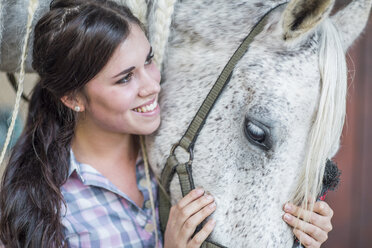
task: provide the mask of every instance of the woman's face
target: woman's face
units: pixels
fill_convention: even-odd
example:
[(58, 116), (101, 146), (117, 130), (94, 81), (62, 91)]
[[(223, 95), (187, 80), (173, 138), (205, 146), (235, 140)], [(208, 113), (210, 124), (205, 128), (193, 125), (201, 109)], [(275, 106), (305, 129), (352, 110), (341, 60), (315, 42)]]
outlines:
[(156, 66), (152, 61), (152, 49), (143, 31), (136, 25), (132, 25), (128, 36), (123, 43), (120, 44), (104, 68), (89, 82), (85, 86), (84, 91), (86, 98), (84, 102), (85, 113), (83, 119), (108, 132), (145, 135), (154, 132), (158, 127), (160, 123), (160, 110), (157, 102), (160, 89), (160, 73)]

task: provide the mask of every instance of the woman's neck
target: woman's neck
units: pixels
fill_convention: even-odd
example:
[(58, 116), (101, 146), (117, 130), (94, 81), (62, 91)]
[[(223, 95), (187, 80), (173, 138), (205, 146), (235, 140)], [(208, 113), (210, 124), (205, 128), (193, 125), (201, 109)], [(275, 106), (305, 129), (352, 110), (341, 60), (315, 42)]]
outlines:
[(72, 147), (75, 156), (79, 162), (85, 163), (90, 165), (101, 171), (99, 167), (103, 166), (107, 167), (117, 165), (132, 167), (134, 165), (138, 155), (139, 146), (136, 136), (131, 134), (125, 134), (110, 132), (98, 127), (85, 122), (78, 122), (78, 123), (75, 129), (75, 134), (72, 143)]
[(109, 132), (91, 123), (82, 122), (78, 122), (72, 142), (72, 149), (77, 160), (82, 163), (88, 164), (97, 170), (119, 189), (120, 191), (124, 193), (140, 207), (143, 205), (143, 195), (138, 189), (136, 177), (136, 162), (139, 149), (139, 145), (137, 136), (129, 134), (124, 134)]

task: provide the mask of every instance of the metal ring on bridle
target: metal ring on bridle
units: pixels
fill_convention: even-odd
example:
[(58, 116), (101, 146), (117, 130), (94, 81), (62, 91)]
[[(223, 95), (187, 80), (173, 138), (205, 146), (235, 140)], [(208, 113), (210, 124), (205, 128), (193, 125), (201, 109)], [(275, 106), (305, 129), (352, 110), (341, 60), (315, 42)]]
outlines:
[(193, 151), (191, 147), (189, 150), (187, 150), (179, 144), (181, 143), (179, 142), (178, 142), (174, 144), (171, 149), (170, 154), (171, 155), (177, 156), (175, 154), (175, 150), (179, 147), (183, 148), (183, 150), (187, 152), (189, 155), (189, 159), (188, 163), (191, 164), (193, 161)]

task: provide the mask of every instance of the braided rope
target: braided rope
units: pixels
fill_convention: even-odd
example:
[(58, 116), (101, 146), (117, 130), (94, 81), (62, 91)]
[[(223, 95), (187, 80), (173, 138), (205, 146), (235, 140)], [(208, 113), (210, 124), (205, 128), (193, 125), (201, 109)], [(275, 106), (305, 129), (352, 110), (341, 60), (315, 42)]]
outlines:
[(28, 44), (30, 33), (32, 29), (32, 23), (35, 12), (38, 6), (38, 0), (30, 0), (28, 8), (28, 17), (27, 21), (26, 32), (23, 45), (21, 59), (21, 65), (19, 78), (18, 83), (18, 87), (14, 109), (13, 108), (11, 123), (8, 130), (7, 135), (0, 158), (0, 165), (1, 165), (5, 157), (6, 152), (15, 126), (15, 122), (19, 111), (21, 97), (23, 92), (23, 88), (25, 73), (25, 60), (26, 62)]
[(139, 19), (144, 26), (146, 26), (147, 22), (147, 4), (145, 0), (126, 0), (124, 2), (131, 11), (135, 17), (136, 16)]
[(144, 136), (140, 136), (141, 149), (145, 167), (146, 180), (147, 182), (146, 186), (149, 192), (149, 196), (151, 205), (152, 213), (152, 219), (154, 226), (155, 230), (155, 240), (156, 248), (158, 247), (158, 229), (156, 220), (156, 216), (155, 205), (152, 190), (152, 186), (150, 177), (148, 160), (147, 156), (147, 152), (144, 139)]
[(150, 37), (154, 52), (154, 61), (158, 66), (161, 71), (162, 65), (166, 47), (170, 33), (170, 28), (176, 0), (157, 0), (154, 4), (153, 9), (153, 13), (152, 19), (150, 23), (151, 27), (150, 32)]

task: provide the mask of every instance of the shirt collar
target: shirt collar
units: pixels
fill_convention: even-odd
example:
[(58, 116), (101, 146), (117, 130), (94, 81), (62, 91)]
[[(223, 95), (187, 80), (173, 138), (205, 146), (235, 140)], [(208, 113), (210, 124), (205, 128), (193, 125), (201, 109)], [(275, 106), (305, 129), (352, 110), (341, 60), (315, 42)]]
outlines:
[(84, 182), (85, 181), (81, 174), (80, 165), (80, 164), (76, 159), (72, 150), (71, 148), (70, 151), (70, 164), (68, 176), (69, 178), (75, 170), (77, 174), (82, 182)]
[[(70, 149), (70, 163), (68, 175), (68, 179), (72, 174), (72, 173), (76, 171), (77, 174), (82, 182), (84, 183), (85, 181), (82, 174), (81, 163), (77, 161), (72, 149)], [(137, 178), (145, 176), (144, 173), (142, 154), (141, 150), (139, 150), (138, 156), (136, 162), (136, 169), (138, 174), (138, 167), (140, 167), (140, 172), (143, 172), (138, 175), (137, 173)]]

